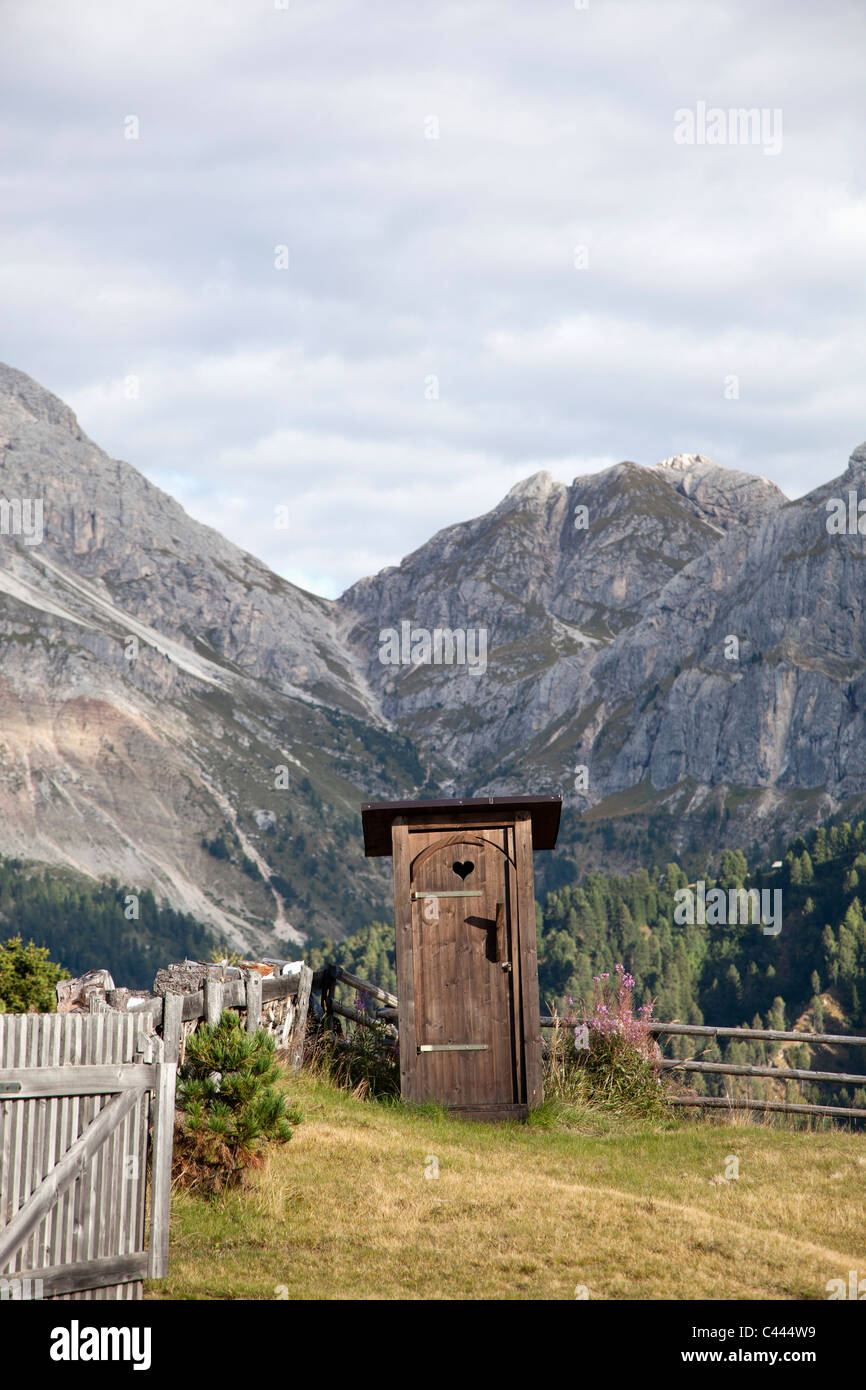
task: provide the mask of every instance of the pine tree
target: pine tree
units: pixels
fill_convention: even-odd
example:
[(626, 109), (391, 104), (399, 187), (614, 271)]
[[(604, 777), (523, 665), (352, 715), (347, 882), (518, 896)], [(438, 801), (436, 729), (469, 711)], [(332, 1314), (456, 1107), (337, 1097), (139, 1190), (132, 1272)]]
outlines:
[(175, 1176), (186, 1185), (213, 1192), (239, 1184), (246, 1168), (262, 1166), (264, 1145), (269, 1141), (285, 1144), (292, 1136), (291, 1121), (297, 1122), (300, 1116), (287, 1110), (285, 1099), (274, 1087), (281, 1073), (275, 1063), (275, 1040), (263, 1028), (250, 1035), (243, 1029), (237, 1012), (225, 1010), (216, 1025), (202, 1024), (187, 1042), (178, 1088), (178, 1105), (181, 1112), (175, 1129)]
[(821, 864), (826, 862), (831, 857), (827, 843), (826, 831), (824, 827), (819, 827), (816, 831), (812, 846), (812, 859), (815, 864)]
[(780, 996), (776, 996), (773, 1001), (772, 1005), (767, 1017), (767, 1027), (772, 1030), (779, 1031), (786, 1031), (785, 1012), (785, 1004), (784, 999)]
[(50, 1012), (56, 1008), (56, 982), (70, 977), (68, 971), (49, 959), (48, 948), (36, 946), (32, 940), (25, 946), (19, 934), (0, 944), (0, 1012)]

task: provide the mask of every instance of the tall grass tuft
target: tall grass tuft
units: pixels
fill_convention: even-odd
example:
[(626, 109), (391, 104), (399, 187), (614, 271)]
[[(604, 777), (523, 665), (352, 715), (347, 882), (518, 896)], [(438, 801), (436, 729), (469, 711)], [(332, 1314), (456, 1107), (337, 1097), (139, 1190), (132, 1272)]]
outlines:
[(327, 1028), (322, 1030), (307, 1051), (304, 1065), (327, 1077), (343, 1090), (347, 1090), (360, 1099), (392, 1100), (400, 1098), (399, 1052), (392, 1033), (385, 1024), (373, 1017), (372, 1002), (360, 991), (354, 1007), (371, 1018), (368, 1025), (349, 1023), (345, 1035)]
[(588, 1009), (575, 1011), (572, 999), (567, 999), (564, 1017), (553, 1007), (554, 1026), (545, 1057), (545, 1100), (619, 1112), (633, 1117), (662, 1118), (670, 1114), (666, 1101), (666, 1087), (659, 1064), (661, 1052), (649, 1028), (652, 1004), (645, 1005), (635, 1013), (633, 1003), (634, 980), (621, 964), (616, 966), (614, 982), (608, 973), (595, 977), (593, 999)]

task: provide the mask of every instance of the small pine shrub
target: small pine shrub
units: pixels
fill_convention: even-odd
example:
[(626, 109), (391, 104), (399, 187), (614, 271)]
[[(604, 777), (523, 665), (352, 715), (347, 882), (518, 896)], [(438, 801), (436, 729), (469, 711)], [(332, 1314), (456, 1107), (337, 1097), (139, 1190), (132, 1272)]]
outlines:
[(292, 1136), (292, 1124), (300, 1121), (299, 1113), (287, 1109), (285, 1098), (274, 1088), (281, 1072), (275, 1061), (275, 1041), (264, 1029), (248, 1035), (234, 1010), (225, 1010), (217, 1025), (203, 1025), (188, 1039), (178, 1087), (179, 1116), (175, 1128), (175, 1178), (182, 1186), (213, 1194), (241, 1183), (247, 1170), (264, 1166), (267, 1143), (286, 1143)]

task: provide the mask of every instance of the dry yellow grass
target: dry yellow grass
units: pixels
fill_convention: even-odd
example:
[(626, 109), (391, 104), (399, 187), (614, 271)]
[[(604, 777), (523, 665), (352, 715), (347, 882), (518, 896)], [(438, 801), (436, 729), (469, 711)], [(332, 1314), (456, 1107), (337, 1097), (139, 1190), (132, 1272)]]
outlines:
[(173, 1202), (170, 1277), (148, 1287), (149, 1298), (573, 1299), (581, 1286), (595, 1299), (827, 1298), (826, 1281), (866, 1269), (866, 1142), (861, 1134), (792, 1132), (762, 1124), (734, 1125), (686, 1120), (666, 1127), (583, 1113), (550, 1126), (487, 1126), (454, 1119), (432, 1109), (422, 1112), (357, 1100), (306, 1074), (287, 1082), (306, 1117), (289, 1145), (275, 1153), (267, 1170), (254, 1176), (247, 1192), (211, 1202), (177, 1193)]

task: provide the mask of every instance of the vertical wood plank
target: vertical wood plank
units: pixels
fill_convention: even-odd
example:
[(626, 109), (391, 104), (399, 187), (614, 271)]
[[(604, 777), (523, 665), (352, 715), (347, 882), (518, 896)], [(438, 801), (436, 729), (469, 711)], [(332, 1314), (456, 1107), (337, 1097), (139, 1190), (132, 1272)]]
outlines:
[[(16, 1214), (22, 1203), (22, 1180), (23, 1158), (26, 1143), (25, 1114), (24, 1106), (20, 1102), (16, 1102), (13, 1111), (13, 1135), (11, 1165), (6, 1180), (8, 1194), (7, 1205), (7, 1222)], [(13, 1034), (14, 1045), (12, 1065), (16, 1067), (24, 1066), (26, 1062), (26, 1045), (27, 1037), (25, 1021), (27, 1016), (17, 1015), (14, 1021)], [(12, 1271), (21, 1267), (18, 1258), (14, 1257), (9, 1263), (9, 1267)]]
[(298, 983), (298, 992), (296, 998), (292, 1035), (290, 1039), (290, 1064), (295, 1070), (299, 1070), (303, 1063), (309, 1005), (312, 984), (313, 970), (305, 964), (301, 968)]
[[(122, 1193), (118, 1208), (118, 1224), (115, 1248), (118, 1254), (144, 1250), (146, 1242), (145, 1198), (146, 1186), (146, 1148), (151, 1108), (151, 1097), (149, 1092), (143, 1095), (138, 1103), (126, 1117), (121, 1135)], [(152, 1060), (154, 1054), (153, 1015), (145, 1014), (130, 1031), (127, 1041), (129, 1059)], [(126, 1301), (141, 1296), (141, 1285), (138, 1280), (133, 1283), (118, 1286), (116, 1298)]]
[(165, 993), (163, 1008), (163, 1032), (164, 1056), (166, 1061), (179, 1062), (181, 1046), (183, 995), (179, 993)]
[[(103, 1147), (103, 1160), (98, 1188), (98, 1225), (94, 1250), (95, 1256), (107, 1256), (117, 1251), (120, 1222), (119, 1202), (124, 1176), (120, 1125), (114, 1129)], [(107, 1018), (107, 1046), (103, 1054), (118, 1064), (132, 1059), (128, 1043), (130, 1016), (116, 1012)], [(119, 1285), (104, 1287), (100, 1294), (102, 1300), (117, 1299)]]
[[(50, 1154), (53, 1141), (53, 1131), (56, 1115), (56, 1100), (46, 1098), (39, 1136), (39, 1157), (36, 1172), (37, 1184), (41, 1182), (50, 1170), (51, 1164)], [(59, 1017), (55, 1014), (45, 1014), (43, 1018), (42, 1038), (40, 1048), (40, 1065), (49, 1067), (54, 1064), (57, 1044)], [(33, 1234), (33, 1252), (34, 1268), (42, 1265), (44, 1258), (46, 1223), (44, 1220)]]
[[(57, 1098), (52, 1098), (48, 1106), (42, 1152), (41, 1172), (43, 1177), (49, 1173), (55, 1162), (59, 1105)], [(62, 1016), (53, 1013), (46, 1018), (48, 1026), (43, 1056), (45, 1065), (52, 1066), (59, 1065), (61, 1028), (63, 1021)], [(48, 1214), (38, 1229), (36, 1243), (36, 1267), (42, 1267), (50, 1263), (51, 1235), (54, 1217), (54, 1212)]]
[[(40, 1106), (39, 1101), (25, 1102), (24, 1119), (24, 1151), (22, 1155), (22, 1177), (21, 1206), (25, 1203), (38, 1184), (38, 1165), (41, 1149), (39, 1130), (40, 1112), (44, 1113), (44, 1107)], [(40, 1065), (43, 1028), (43, 1015), (29, 1015), (25, 1024), (27, 1065), (33, 1067)], [(20, 1247), (16, 1267), (22, 1270), (33, 1266), (34, 1233)]]
[(507, 940), (508, 958), (512, 961), (511, 1024), (514, 1052), (515, 1099), (521, 1104), (526, 1103), (526, 1091), (524, 1025), (522, 1005), (522, 962), (520, 954), (519, 907), (517, 876), (517, 856), (514, 824), (507, 828), (505, 844), (509, 857), (509, 862), (506, 867), (506, 888), (508, 907)]
[(522, 1005), (526, 1102), (531, 1108), (540, 1105), (543, 1099), (543, 1080), (536, 933), (531, 819), (528, 813), (521, 813), (516, 818), (515, 831), (518, 889), (518, 924), (520, 963), (520, 988)]
[[(137, 1152), (137, 1161), (134, 1166), (134, 1176), (129, 1180), (130, 1193), (125, 1234), (121, 1247), (123, 1253), (144, 1250), (147, 1244), (147, 1158), (150, 1145), (150, 1130), (155, 1100), (150, 1092), (142, 1096), (139, 1107), (129, 1117), (131, 1127), (129, 1145), (131, 1151)], [(152, 1019), (149, 1015), (145, 1025), (147, 1032), (146, 1043), (148, 1060), (160, 1061), (160, 1041), (154, 1031)], [(130, 1300), (143, 1299), (143, 1284), (135, 1280), (126, 1290), (125, 1297)], [(179, 1047), (182, 1028), (178, 1011), (178, 1022), (174, 1032), (175, 1046)], [(165, 1058), (165, 1045), (163, 1040), (162, 1060)], [(182, 997), (178, 1005), (178, 1010), (182, 1009)], [(173, 1113), (171, 1127), (173, 1138)]]
[(214, 1025), (218, 1023), (222, 1009), (223, 987), (222, 982), (216, 980), (208, 979), (204, 985), (204, 995), (205, 1021), (209, 1024)]
[(392, 824), (392, 843), (395, 908), (395, 941), (397, 976), (397, 994), (399, 1001), (399, 1040), (401, 1095), (405, 1101), (415, 1101), (417, 1083), (414, 966), (412, 911), (410, 896), (410, 858), (408, 825), (404, 817), (396, 817)]
[(150, 1234), (148, 1264), (148, 1275), (152, 1278), (164, 1277), (168, 1265), (170, 1202), (176, 1079), (177, 1063), (158, 1060), (157, 1065), (157, 1083), (154, 1096)]
[(257, 970), (245, 971), (246, 1033), (254, 1033), (261, 1026), (262, 1004), (262, 977)]
[[(102, 1156), (102, 1145), (100, 1150), (85, 1168), (76, 1184), (76, 1237), (73, 1257), (78, 1261), (90, 1260), (97, 1216), (94, 1202), (98, 1164)], [(90, 1065), (98, 1062), (104, 1037), (105, 1015), (95, 1009), (85, 1021), (85, 1061)], [(103, 1098), (96, 1096), (83, 1096), (81, 1107), (81, 1134), (89, 1128), (101, 1108)]]
[[(66, 1259), (71, 1192), (66, 1192), (55, 1206), (54, 1222), (51, 1240), (52, 1257), (59, 1264), (65, 1263)], [(66, 1152), (71, 1142), (72, 1118), (72, 1098), (62, 1097), (59, 1101), (58, 1128), (56, 1152), (56, 1161)], [(77, 1015), (65, 1015), (61, 1036), (60, 1052), (62, 1065), (68, 1065), (73, 1047), (75, 1031), (80, 1021)]]

